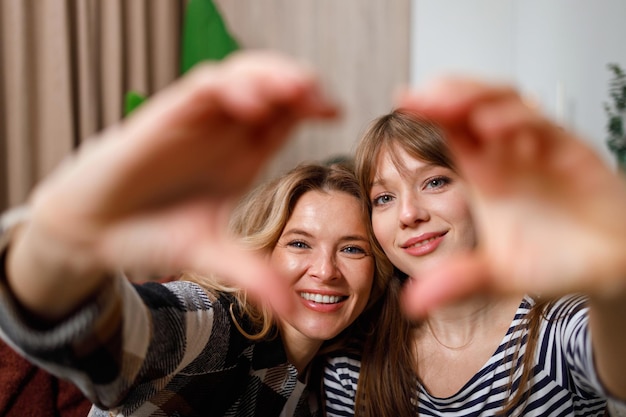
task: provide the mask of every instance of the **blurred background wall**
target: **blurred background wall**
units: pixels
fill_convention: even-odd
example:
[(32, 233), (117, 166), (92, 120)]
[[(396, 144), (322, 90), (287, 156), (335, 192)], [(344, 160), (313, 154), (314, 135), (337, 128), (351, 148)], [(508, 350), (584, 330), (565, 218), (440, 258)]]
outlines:
[(339, 155), (352, 153), (354, 144), (359, 134), (370, 120), (392, 108), (392, 92), (399, 86), (409, 84), (410, 0), (381, 1), (377, 0), (216, 0), (231, 30), (244, 47), (261, 48), (269, 47), (283, 51), (309, 64), (320, 72), (326, 88), (343, 106), (344, 114), (340, 121), (331, 125), (308, 125), (295, 135), (295, 139), (288, 144), (269, 169), (269, 175), (274, 175), (302, 160), (319, 160)]
[[(179, 74), (180, 34), (186, 0), (0, 0), (0, 208), (22, 203), (37, 180), (47, 174), (79, 143), (99, 130), (116, 122), (122, 117), (123, 97), (126, 91), (133, 90), (149, 95), (171, 82)], [(345, 107), (343, 120), (330, 126), (307, 125), (295, 134), (295, 138), (271, 165), (265, 175), (275, 175), (302, 160), (318, 160), (351, 152), (358, 134), (369, 120), (391, 108), (391, 92), (399, 85), (409, 83), (409, 38), (410, 0), (383, 2), (376, 0), (215, 0), (228, 27), (243, 48), (270, 48), (282, 51), (310, 64), (319, 72), (326, 87)]]
[[(273, 176), (303, 160), (318, 160), (352, 152), (356, 139), (371, 119), (391, 109), (394, 89), (409, 82), (415, 86), (440, 73), (466, 73), (514, 83), (560, 122), (580, 132), (611, 164), (615, 160), (606, 148), (606, 119), (602, 104), (608, 101), (609, 61), (626, 66), (626, 24), (626, 2), (622, 0), (397, 0), (385, 2), (378, 0), (214, 0), (228, 27), (243, 48), (270, 48), (280, 50), (310, 64), (319, 71), (326, 87), (344, 105), (344, 118), (333, 125), (307, 125), (294, 134), (294, 139), (277, 157), (264, 175)], [(36, 181), (51, 171), (79, 142), (121, 119), (124, 93), (134, 89), (150, 96), (179, 76), (180, 35), (186, 0), (0, 0), (0, 209), (23, 202)]]
[(411, 83), (419, 84), (437, 74), (462, 72), (513, 83), (562, 124), (578, 132), (611, 164), (615, 164), (615, 156), (610, 153), (606, 144), (608, 134), (606, 129), (607, 119), (603, 107), (603, 102), (609, 102), (608, 83), (612, 75), (607, 69), (607, 64), (614, 62), (626, 70), (626, 1), (622, 0), (434, 0), (413, 0), (411, 34)]

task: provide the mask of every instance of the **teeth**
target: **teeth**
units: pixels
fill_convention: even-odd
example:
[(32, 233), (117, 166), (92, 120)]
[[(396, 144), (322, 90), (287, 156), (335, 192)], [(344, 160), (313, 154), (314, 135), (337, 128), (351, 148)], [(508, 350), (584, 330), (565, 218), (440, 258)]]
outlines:
[(329, 304), (333, 304), (341, 301), (346, 297), (338, 296), (324, 295), (312, 293), (302, 292), (301, 291), (300, 296), (305, 299), (316, 303)]
[(408, 247), (416, 247), (424, 245), (437, 239), (437, 237), (432, 237), (434, 238), (425, 239), (427, 240), (420, 241)]

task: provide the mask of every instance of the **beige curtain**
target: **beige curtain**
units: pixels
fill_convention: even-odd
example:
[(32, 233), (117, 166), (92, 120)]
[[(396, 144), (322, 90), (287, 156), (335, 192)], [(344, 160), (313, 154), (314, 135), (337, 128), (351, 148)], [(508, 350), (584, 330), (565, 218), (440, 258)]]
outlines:
[(150, 94), (172, 81), (179, 73), (179, 43), (184, 0), (0, 0), (0, 209), (22, 203), (35, 183), (45, 175), (83, 139), (122, 118), (124, 92), (131, 89)]
[[(45, 175), (80, 141), (121, 118), (123, 94), (131, 89), (150, 94), (172, 81), (178, 74), (180, 30), (186, 0), (0, 0), (0, 209), (23, 202), (34, 184)], [(318, 160), (352, 153), (356, 138), (371, 119), (391, 109), (391, 97), (395, 88), (409, 81), (409, 38), (410, 0), (218, 0), (214, 0), (233, 34), (244, 48), (270, 48), (280, 50), (309, 63), (318, 70), (327, 88), (343, 105), (344, 115), (341, 121), (332, 125), (309, 125), (301, 129), (266, 172), (266, 176), (274, 175), (304, 160)]]

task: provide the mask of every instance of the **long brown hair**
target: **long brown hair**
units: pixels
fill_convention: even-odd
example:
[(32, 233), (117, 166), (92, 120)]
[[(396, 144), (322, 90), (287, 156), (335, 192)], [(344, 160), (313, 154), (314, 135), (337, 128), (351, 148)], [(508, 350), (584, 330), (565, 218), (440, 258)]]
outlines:
[[(411, 322), (401, 313), (399, 300), (404, 274), (396, 270), (382, 302), (382, 310), (377, 324), (364, 344), (355, 407), (355, 415), (361, 417), (388, 417), (416, 415), (418, 401), (416, 352), (411, 342), (413, 329), (420, 324)], [(404, 169), (398, 161), (398, 150), (402, 149), (415, 159), (456, 170), (442, 130), (433, 122), (401, 110), (396, 110), (377, 119), (371, 124), (358, 144), (355, 159), (356, 174), (365, 195), (369, 196), (379, 154), (386, 152), (399, 169)], [(518, 387), (504, 406), (503, 414), (525, 402), (526, 388), (532, 376), (533, 360), (539, 334), (539, 327), (548, 301), (536, 301), (525, 320), (520, 325), (529, 333), (522, 364), (523, 368)], [(521, 336), (516, 347), (515, 362), (518, 358), (522, 340)], [(378, 345), (382, 339), (386, 342), (384, 350)], [(513, 368), (508, 390), (512, 390)], [(371, 216), (371, 202), (368, 197), (368, 207)]]
[[(250, 249), (265, 254), (271, 252), (276, 245), (284, 228), (301, 196), (310, 191), (319, 191), (323, 192), (338, 191), (352, 196), (362, 203), (360, 213), (354, 213), (362, 218), (366, 226), (372, 249), (375, 267), (372, 291), (366, 309), (370, 308), (383, 294), (391, 275), (391, 265), (373, 236), (366, 201), (355, 175), (351, 161), (337, 164), (301, 164), (283, 175), (256, 187), (242, 199), (234, 211), (228, 229)], [(269, 308), (248, 301), (244, 290), (223, 285), (216, 278), (188, 274), (185, 278), (190, 279), (209, 289), (233, 294), (237, 303), (237, 314), (231, 310), (231, 315), (240, 332), (245, 336), (254, 340), (266, 337), (276, 326), (275, 320)], [(237, 324), (244, 320), (254, 331), (250, 332)]]

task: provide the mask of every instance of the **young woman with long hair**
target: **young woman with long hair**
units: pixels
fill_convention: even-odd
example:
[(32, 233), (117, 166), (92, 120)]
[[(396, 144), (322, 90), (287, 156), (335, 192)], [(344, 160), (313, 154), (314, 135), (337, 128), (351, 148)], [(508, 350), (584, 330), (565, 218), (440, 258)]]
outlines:
[(426, 98), (416, 95), (405, 96), (404, 108), (376, 119), (357, 146), (356, 163), (359, 180), (369, 197), (371, 217), (376, 238), (397, 269), (384, 299), (383, 312), (372, 332), (347, 355), (333, 355), (327, 366), (324, 379), (328, 416), (400, 416), (419, 415), (462, 416), (510, 415), (539, 416), (604, 415), (608, 397), (626, 398), (625, 345), (626, 220), (617, 220), (613, 231), (602, 217), (626, 210), (626, 186), (588, 148), (529, 108), (513, 91), (457, 82), (456, 89), (439, 90)]

